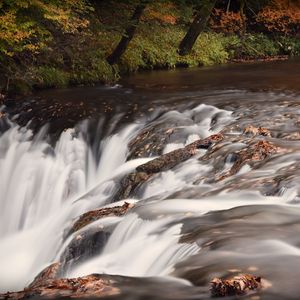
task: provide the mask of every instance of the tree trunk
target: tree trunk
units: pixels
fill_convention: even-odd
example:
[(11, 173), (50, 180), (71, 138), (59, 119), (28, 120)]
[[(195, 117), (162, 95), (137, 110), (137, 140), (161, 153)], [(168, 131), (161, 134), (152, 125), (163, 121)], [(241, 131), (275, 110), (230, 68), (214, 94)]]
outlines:
[(144, 10), (145, 9), (148, 2), (149, 1), (142, 0), (136, 7), (132, 16), (129, 24), (125, 31), (125, 32), (116, 48), (115, 49), (112, 54), (107, 57), (107, 62), (111, 65), (118, 63), (119, 60), (126, 50), (130, 41), (131, 41), (135, 33), (136, 29)]
[(206, 0), (201, 6), (198, 10), (196, 15), (189, 29), (179, 46), (179, 54), (183, 56), (189, 54), (191, 51), (199, 35), (205, 28), (208, 20), (215, 5), (216, 1), (217, 0)]
[(245, 10), (245, 4), (246, 6), (245, 0), (240, 0), (240, 14), (242, 21), (243, 26), (242, 31), (242, 36), (244, 36), (246, 32), (246, 18), (244, 10)]

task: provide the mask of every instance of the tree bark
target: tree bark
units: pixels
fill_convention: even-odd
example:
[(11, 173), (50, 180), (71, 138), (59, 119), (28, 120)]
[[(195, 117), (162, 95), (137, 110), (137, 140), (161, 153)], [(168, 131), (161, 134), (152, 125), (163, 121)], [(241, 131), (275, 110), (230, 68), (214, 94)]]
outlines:
[(189, 29), (179, 46), (179, 54), (183, 56), (189, 54), (191, 51), (200, 33), (205, 29), (207, 22), (216, 3), (216, 0), (206, 0), (201, 6), (198, 10), (196, 15), (191, 25), (190, 25)]
[(136, 7), (132, 16), (129, 24), (125, 31), (125, 32), (116, 48), (115, 49), (112, 54), (107, 57), (107, 62), (111, 65), (118, 63), (119, 60), (126, 50), (135, 33), (135, 32), (145, 8), (146, 8), (148, 1), (142, 0)]

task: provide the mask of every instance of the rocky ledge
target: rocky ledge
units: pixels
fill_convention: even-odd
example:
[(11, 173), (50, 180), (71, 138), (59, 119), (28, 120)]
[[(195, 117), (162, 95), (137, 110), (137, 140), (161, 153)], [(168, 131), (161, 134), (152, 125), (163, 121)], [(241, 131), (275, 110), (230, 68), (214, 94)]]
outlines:
[(26, 299), (30, 298), (34, 299), (38, 299), (79, 298), (77, 299), (86, 298), (100, 298), (108, 296), (115, 295), (119, 293), (119, 289), (113, 286), (113, 281), (104, 277), (103, 275), (94, 274), (86, 276), (75, 278), (70, 278), (55, 279), (45, 276), (44, 279), (40, 278), (40, 279), (34, 281), (29, 287), (24, 289), (23, 291), (10, 293), (10, 292), (0, 295), (0, 299)]

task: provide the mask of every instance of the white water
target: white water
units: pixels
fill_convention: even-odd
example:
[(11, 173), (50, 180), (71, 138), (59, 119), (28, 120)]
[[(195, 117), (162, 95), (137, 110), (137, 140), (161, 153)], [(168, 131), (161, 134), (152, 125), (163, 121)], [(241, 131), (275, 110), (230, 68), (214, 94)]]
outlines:
[[(75, 201), (92, 186), (119, 173), (132, 171), (140, 162), (125, 163), (127, 149), (126, 146), (131, 136), (138, 129), (137, 125), (129, 126), (119, 133), (107, 139), (102, 143), (105, 149), (98, 165), (96, 165), (89, 148), (81, 136), (75, 137), (73, 128), (64, 132), (53, 150), (44, 140), (33, 141), (31, 131), (11, 124), (11, 128), (0, 136), (0, 186), (1, 190), (0, 197), (0, 287), (1, 291), (14, 290), (20, 289), (30, 282), (41, 269), (54, 259), (56, 252), (61, 248), (63, 230), (73, 218), (92, 208), (103, 206), (107, 197), (112, 191), (115, 186), (107, 183), (97, 189), (97, 197), (91, 197), (86, 201)], [(109, 152), (110, 159), (106, 158)]]
[[(81, 135), (75, 135), (74, 129), (64, 131), (54, 149), (41, 138), (34, 140), (30, 131), (12, 124), (10, 129), (0, 136), (0, 291), (17, 290), (24, 288), (44, 267), (57, 260), (68, 242), (63, 240), (63, 232), (71, 223), (74, 218), (89, 210), (104, 206), (115, 189), (114, 178), (132, 171), (136, 166), (149, 161), (149, 157), (126, 162), (128, 141), (144, 126), (140, 123), (129, 125), (118, 133), (103, 140), (100, 148), (99, 161), (95, 157)], [(198, 200), (181, 199), (160, 201), (160, 195), (168, 195), (178, 190), (192, 186), (190, 179), (193, 174), (204, 175), (211, 171), (211, 166), (198, 163), (197, 158), (205, 152), (200, 150), (198, 155), (173, 170), (161, 173), (146, 185), (142, 199), (152, 197), (152, 201), (145, 202), (137, 209), (155, 217), (148, 220), (133, 212), (121, 218), (115, 218), (107, 220), (109, 224), (115, 222), (116, 226), (102, 253), (71, 270), (67, 276), (79, 276), (92, 273), (102, 273), (135, 276), (168, 276), (172, 271), (175, 264), (198, 252), (200, 248), (195, 244), (186, 244), (178, 243), (181, 233), (182, 224), (180, 220), (187, 214), (201, 215), (212, 210), (226, 209), (238, 206), (252, 204), (266, 204), (266, 199), (258, 193), (222, 193), (217, 196)], [(216, 132), (233, 120), (231, 113), (211, 106), (202, 105), (181, 114), (194, 120), (194, 125), (185, 127), (186, 140), (179, 144), (168, 144), (164, 152), (168, 152), (183, 145)], [(281, 204), (287, 202), (295, 196), (288, 194), (284, 197), (268, 197), (268, 204)], [(211, 119), (218, 113), (218, 122), (211, 129)]]

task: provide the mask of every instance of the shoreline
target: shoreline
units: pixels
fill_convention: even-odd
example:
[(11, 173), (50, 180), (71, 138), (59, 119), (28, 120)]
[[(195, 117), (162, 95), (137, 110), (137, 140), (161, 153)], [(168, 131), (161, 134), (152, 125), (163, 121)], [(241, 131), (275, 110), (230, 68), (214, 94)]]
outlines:
[(12, 95), (8, 92), (5, 94), (4, 92), (0, 93), (0, 105), (4, 105), (7, 100), (9, 101), (18, 100), (24, 97), (29, 97), (39, 92), (49, 90), (58, 90), (64, 88), (88, 87), (101, 86), (113, 86), (121, 82), (128, 77), (133, 76), (136, 74), (147, 73), (153, 71), (184, 70), (183, 69), (187, 70), (192, 68), (197, 69), (201, 69), (206, 67), (210, 67), (223, 66), (234, 64), (243, 64), (260, 63), (264, 63), (280, 61), (285, 61), (300, 58), (300, 56), (278, 55), (273, 56), (257, 57), (251, 57), (247, 56), (239, 58), (229, 58), (226, 62), (219, 64), (215, 64), (207, 66), (203, 65), (192, 67), (187, 66), (179, 65), (173, 68), (163, 67), (157, 67), (140, 69), (136, 71), (127, 73), (120, 76), (117, 81), (109, 82), (105, 82), (97, 81), (85, 84), (83, 83), (73, 84), (71, 83), (66, 85), (60, 86), (51, 86), (53, 87), (45, 86), (32, 86), (29, 93), (17, 93)]

